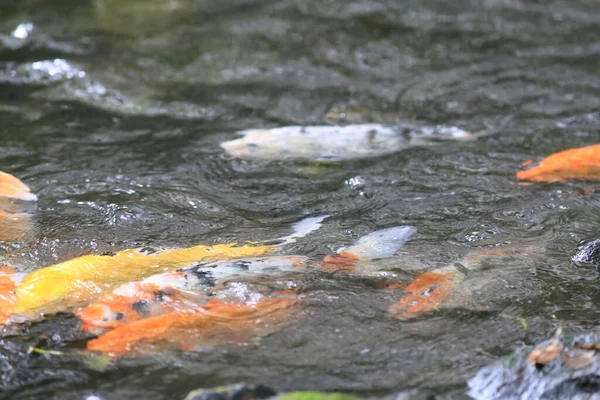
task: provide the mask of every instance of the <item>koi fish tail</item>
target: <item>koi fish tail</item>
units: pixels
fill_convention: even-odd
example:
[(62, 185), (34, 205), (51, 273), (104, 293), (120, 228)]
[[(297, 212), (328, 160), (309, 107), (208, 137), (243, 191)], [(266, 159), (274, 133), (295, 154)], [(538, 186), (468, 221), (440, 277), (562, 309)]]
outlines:
[(461, 287), (460, 292), (454, 289), (467, 278), (472, 281), (477, 279), (477, 271), (501, 266), (506, 271), (506, 266), (514, 263), (523, 264), (518, 260), (537, 259), (545, 252), (545, 247), (536, 242), (479, 249), (468, 254), (461, 262), (418, 275), (403, 291), (403, 298), (390, 307), (390, 311), (397, 319), (411, 319), (434, 310), (444, 302), (450, 300), (450, 293), (453, 301), (465, 302), (469, 296), (468, 285)]
[(417, 230), (417, 228), (412, 226), (400, 226), (383, 229), (373, 232), (359, 239), (354, 245), (337, 250), (339, 254), (351, 254), (362, 260), (372, 260), (392, 257), (397, 252), (400, 247), (410, 239)]
[(356, 273), (356, 267), (359, 262), (392, 257), (402, 245), (410, 239), (418, 228), (411, 226), (399, 226), (384, 229), (373, 232), (359, 239), (354, 245), (339, 249), (336, 255), (326, 256), (320, 264), (321, 269), (328, 272), (341, 272), (351, 274)]
[(285, 236), (276, 241), (281, 242), (281, 246), (294, 243), (298, 239), (306, 236), (314, 231), (318, 230), (321, 226), (324, 219), (328, 217), (328, 215), (321, 215), (323, 216), (312, 217), (306, 218), (295, 223), (292, 226), (293, 231), (291, 235)]
[(290, 324), (299, 311), (298, 300), (290, 298), (267, 298), (252, 304), (234, 304), (217, 301), (212, 301), (194, 311), (182, 312), (175, 312), (161, 316), (140, 320), (113, 330), (87, 343), (88, 350), (104, 352), (112, 357), (141, 354), (161, 349), (193, 350), (199, 346), (214, 345), (231, 345), (247, 343), (253, 339), (272, 333)]

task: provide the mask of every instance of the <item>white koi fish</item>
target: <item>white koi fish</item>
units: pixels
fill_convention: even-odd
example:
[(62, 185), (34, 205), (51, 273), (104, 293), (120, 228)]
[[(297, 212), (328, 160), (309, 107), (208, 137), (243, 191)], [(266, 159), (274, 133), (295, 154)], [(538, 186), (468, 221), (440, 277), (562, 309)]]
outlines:
[(413, 124), (384, 125), (380, 124), (360, 124), (343, 126), (292, 126), (269, 129), (258, 129), (246, 130), (238, 132), (242, 138), (221, 143), (221, 147), (231, 156), (246, 159), (277, 160), (284, 159), (338, 160), (373, 157), (396, 152), (411, 147), (433, 145), (442, 141), (451, 140), (471, 140), (481, 135), (475, 135), (456, 127), (439, 125), (429, 126)]

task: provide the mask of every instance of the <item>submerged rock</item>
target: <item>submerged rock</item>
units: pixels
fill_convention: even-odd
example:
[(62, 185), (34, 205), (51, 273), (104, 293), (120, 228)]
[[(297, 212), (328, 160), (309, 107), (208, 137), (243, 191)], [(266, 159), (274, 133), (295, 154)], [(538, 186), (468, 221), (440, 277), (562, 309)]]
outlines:
[[(551, 400), (574, 399), (600, 399), (600, 361), (596, 354), (600, 344), (600, 332), (558, 339), (554, 338), (538, 345), (533, 351), (529, 348), (520, 349), (497, 362), (483, 368), (468, 382), (469, 390), (468, 394), (475, 399), (496, 400)], [(546, 357), (542, 360), (536, 356), (544, 352), (548, 354), (548, 349), (557, 349), (550, 357)]]
[(596, 239), (580, 247), (577, 252), (572, 258), (572, 261), (577, 264), (590, 264), (600, 268), (600, 239)]

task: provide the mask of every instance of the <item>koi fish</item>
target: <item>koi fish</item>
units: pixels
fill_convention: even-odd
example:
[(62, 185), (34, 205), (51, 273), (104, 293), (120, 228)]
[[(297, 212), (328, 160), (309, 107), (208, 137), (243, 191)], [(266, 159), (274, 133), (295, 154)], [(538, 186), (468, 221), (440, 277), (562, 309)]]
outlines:
[[(219, 301), (229, 306), (221, 305), (219, 309), (236, 314), (241, 310), (252, 309), (251, 318), (257, 313), (270, 315), (274, 306), (277, 311), (277, 322), (283, 322), (291, 319), (291, 310), (297, 310), (298, 300), (282, 298), (280, 293), (271, 293), (267, 296), (279, 295), (275, 299), (258, 293), (249, 300), (226, 291), (229, 283), (241, 281), (263, 280), (267, 277), (276, 277), (302, 273), (311, 268), (317, 268), (332, 271), (359, 273), (362, 264), (372, 264), (372, 260), (391, 257), (415, 232), (416, 228), (408, 226), (400, 226), (376, 231), (362, 238), (352, 246), (340, 249), (336, 255), (327, 257), (320, 262), (303, 256), (278, 256), (219, 261), (211, 263), (205, 263), (182, 269), (174, 273), (159, 274), (133, 285), (129, 284), (121, 286), (110, 294), (103, 296), (95, 303), (76, 312), (83, 322), (82, 329), (92, 332), (113, 329), (88, 343), (88, 349), (106, 352), (112, 356), (137, 353), (139, 345), (145, 347), (151, 344), (156, 348), (161, 348), (160, 341), (167, 343), (171, 347), (183, 348), (180, 344), (198, 346), (201, 342), (191, 342), (187, 339), (180, 343), (174, 339), (186, 336), (201, 339), (211, 336), (211, 344), (225, 344), (211, 331), (213, 323), (208, 320), (204, 308), (209, 298), (224, 297)], [(244, 313), (230, 325), (233, 332), (239, 324), (239, 331), (246, 333), (251, 325)], [(254, 327), (251, 331), (260, 336), (263, 329)]]
[(247, 130), (238, 132), (242, 138), (221, 143), (221, 146), (229, 156), (247, 159), (278, 160), (283, 159), (336, 160), (372, 157), (393, 153), (411, 147), (433, 145), (442, 141), (451, 140), (472, 140), (479, 136), (456, 127), (439, 125), (435, 126), (425, 126), (413, 124), (384, 125), (380, 124), (361, 124), (344, 126), (292, 126), (270, 129), (259, 129)]
[(31, 215), (27, 212), (31, 208), (31, 204), (37, 200), (37, 196), (31, 192), (30, 188), (14, 176), (0, 171), (0, 241), (11, 242), (17, 240), (30, 231), (31, 225)]
[(585, 147), (566, 150), (549, 156), (538, 163), (527, 161), (523, 165), (527, 169), (517, 172), (516, 176), (519, 180), (523, 180), (535, 182), (548, 182), (548, 183), (573, 180), (600, 181), (600, 144)]
[(320, 223), (326, 216), (306, 219), (297, 224), (298, 231), (281, 239), (279, 245), (251, 245), (221, 244), (209, 246), (202, 245), (183, 249), (168, 249), (157, 251), (148, 248), (130, 249), (104, 255), (87, 255), (34, 271), (27, 275), (16, 288), (16, 302), (11, 321), (18, 322), (25, 320), (38, 318), (44, 314), (68, 311), (76, 307), (84, 306), (106, 292), (126, 282), (141, 280), (156, 273), (173, 271), (201, 262), (236, 258), (260, 256), (273, 253), (282, 245), (292, 243), (298, 237), (306, 234), (320, 227)]
[[(31, 192), (30, 188), (17, 178), (4, 172), (0, 172), (0, 241), (11, 242), (16, 241), (30, 231), (30, 214), (23, 212), (28, 210), (28, 204), (37, 200), (37, 196)], [(24, 274), (20, 274), (10, 267), (5, 266), (0, 268), (0, 323), (7, 319), (16, 302), (15, 289), (18, 284), (24, 279)]]
[[(537, 243), (529, 244), (509, 245), (478, 250), (470, 253), (460, 262), (429, 271), (420, 274), (402, 290), (402, 298), (389, 308), (390, 313), (397, 319), (405, 320), (412, 319), (437, 309), (444, 303), (448, 304), (454, 302), (463, 307), (467, 301), (471, 289), (480, 290), (477, 286), (482, 284), (480, 277), (484, 279), (484, 284), (490, 280), (489, 276), (485, 275), (481, 277), (477, 276), (481, 271), (503, 267), (505, 270), (507, 264), (517, 260), (519, 264), (528, 259), (539, 259), (545, 248)], [(497, 273), (495, 278), (499, 278)]]
[(9, 174), (0, 171), (0, 197), (5, 198), (27, 201), (37, 201), (37, 196), (31, 192), (30, 188), (25, 184), (17, 178)]
[(301, 313), (297, 299), (283, 298), (267, 298), (251, 304), (229, 303), (212, 301), (192, 311), (181, 311), (138, 321), (111, 331), (88, 342), (86, 347), (90, 350), (103, 352), (112, 357), (151, 353), (164, 348), (178, 348), (184, 351), (194, 351), (198, 346), (236, 344), (247, 343), (257, 337), (268, 335), (289, 325), (294, 315)]

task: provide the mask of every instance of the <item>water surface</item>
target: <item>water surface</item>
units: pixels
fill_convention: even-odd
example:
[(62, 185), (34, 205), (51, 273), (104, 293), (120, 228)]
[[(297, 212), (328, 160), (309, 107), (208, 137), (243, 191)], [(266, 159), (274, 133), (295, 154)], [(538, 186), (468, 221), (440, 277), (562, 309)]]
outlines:
[[(580, 241), (598, 236), (600, 201), (597, 193), (581, 194), (595, 184), (583, 183), (519, 186), (514, 175), (521, 162), (566, 149), (600, 142), (599, 15), (595, 1), (522, 0), (452, 1), (236, 0), (230, 1), (26, 0), (2, 2), (0, 13), (0, 168), (25, 180), (40, 197), (31, 236), (1, 246), (26, 271), (83, 254), (140, 246), (177, 246), (275, 238), (288, 233), (290, 224), (305, 216), (331, 214), (324, 226), (288, 251), (319, 258), (371, 231), (396, 225), (415, 225), (420, 231), (402, 250), (433, 267), (456, 261), (472, 250), (506, 244), (528, 243), (546, 250), (540, 258), (509, 260), (483, 272), (452, 305), (411, 322), (392, 319), (386, 309), (395, 298), (374, 279), (314, 274), (300, 282), (306, 301), (304, 318), (296, 325), (244, 347), (208, 348), (192, 353), (122, 361), (100, 372), (73, 358), (27, 355), (30, 345), (69, 350), (82, 348), (85, 337), (78, 332), (76, 319), (64, 315), (30, 327), (27, 336), (2, 338), (0, 387), (5, 398), (124, 398), (177, 399), (193, 389), (243, 381), (270, 385), (279, 390), (310, 389), (348, 391), (378, 397), (409, 391), (417, 398), (431, 394), (444, 398), (465, 398), (465, 381), (483, 366), (519, 347), (550, 337), (558, 319), (571, 331), (593, 330), (598, 319), (598, 272), (572, 265), (569, 260)], [(323, 164), (295, 161), (241, 161), (224, 156), (219, 142), (234, 139), (236, 130), (304, 124), (421, 122), (454, 125), (475, 131), (500, 125), (511, 116), (496, 134), (468, 142), (405, 151), (378, 158)], [(407, 280), (416, 275), (411, 265), (397, 265)]]

